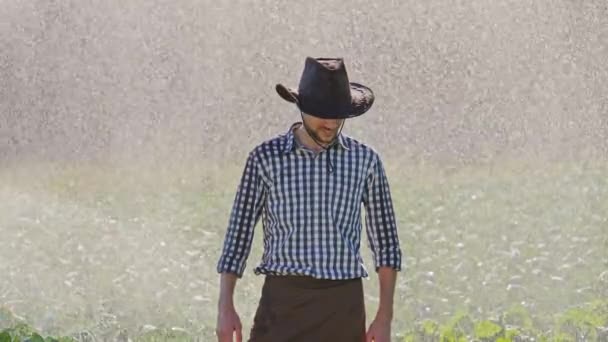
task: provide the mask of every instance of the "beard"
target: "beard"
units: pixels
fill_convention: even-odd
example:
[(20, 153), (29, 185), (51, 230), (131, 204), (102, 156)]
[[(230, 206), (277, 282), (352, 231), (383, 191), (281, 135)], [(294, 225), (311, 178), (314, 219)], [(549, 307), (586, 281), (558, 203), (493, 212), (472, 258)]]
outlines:
[[(321, 129), (320, 129), (316, 131), (310, 129), (309, 133), (312, 137), (314, 139), (322, 143), (327, 144), (333, 143), (337, 136), (337, 130), (330, 133)], [(328, 139), (327, 136), (331, 134), (331, 135)]]

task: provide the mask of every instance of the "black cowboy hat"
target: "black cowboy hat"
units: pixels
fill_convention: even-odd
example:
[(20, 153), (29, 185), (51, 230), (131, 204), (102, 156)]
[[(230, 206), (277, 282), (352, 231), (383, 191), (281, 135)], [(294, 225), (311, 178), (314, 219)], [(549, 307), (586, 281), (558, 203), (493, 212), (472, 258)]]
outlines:
[(361, 115), (370, 109), (374, 101), (374, 95), (371, 89), (363, 85), (349, 81), (343, 58), (317, 58), (307, 57), (304, 68), (297, 91), (278, 83), (275, 88), (278, 94), (285, 100), (296, 104), (302, 112), (324, 119), (343, 119), (355, 117)]

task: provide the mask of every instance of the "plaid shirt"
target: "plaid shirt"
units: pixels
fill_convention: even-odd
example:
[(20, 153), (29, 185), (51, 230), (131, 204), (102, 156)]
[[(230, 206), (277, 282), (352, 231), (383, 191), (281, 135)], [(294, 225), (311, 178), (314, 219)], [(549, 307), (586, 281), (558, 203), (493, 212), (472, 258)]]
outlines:
[(374, 149), (340, 133), (336, 144), (318, 154), (299, 145), (293, 134), (294, 124), (288, 131), (257, 146), (249, 153), (234, 201), (225, 237), (223, 249), (217, 265), (217, 272), (235, 273), (238, 277), (242, 277), (251, 248), (255, 226), (262, 216), (264, 250), (261, 262), (254, 270), (255, 274), (297, 274), (329, 279), (368, 278), (360, 253), (361, 223), (361, 203), (365, 208), (365, 217), (367, 237), (374, 259), (375, 268), (385, 266), (401, 270), (401, 252), (389, 184), (380, 158)]

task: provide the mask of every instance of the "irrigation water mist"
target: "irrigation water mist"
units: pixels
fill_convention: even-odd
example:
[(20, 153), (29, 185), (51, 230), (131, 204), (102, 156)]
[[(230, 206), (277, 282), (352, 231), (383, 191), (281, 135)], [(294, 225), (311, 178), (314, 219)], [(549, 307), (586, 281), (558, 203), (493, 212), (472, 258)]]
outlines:
[[(246, 153), (258, 142), (285, 131), (300, 114), (274, 93), (275, 83), (297, 85), (305, 56), (344, 56), (351, 80), (369, 85), (377, 95), (370, 113), (347, 122), (343, 132), (375, 147), (385, 158), (394, 188), (405, 258), (396, 298), (395, 334), (423, 318), (443, 319), (461, 307), (486, 317), (518, 302), (540, 316), (605, 295), (608, 279), (606, 154), (608, 150), (608, 8), (604, 1), (375, 1), (127, 1), (4, 1), (0, 10), (0, 298), (3, 314), (21, 316), (45, 332), (87, 331), (113, 336), (123, 328), (135, 332), (166, 325), (204, 334), (214, 329), (218, 279), (214, 269), (234, 192)], [(237, 297), (245, 327), (249, 326), (259, 292), (260, 280), (249, 273), (238, 285)], [(367, 284), (370, 315), (378, 298), (373, 278)], [(254, 248), (247, 268), (259, 260), (260, 250)]]

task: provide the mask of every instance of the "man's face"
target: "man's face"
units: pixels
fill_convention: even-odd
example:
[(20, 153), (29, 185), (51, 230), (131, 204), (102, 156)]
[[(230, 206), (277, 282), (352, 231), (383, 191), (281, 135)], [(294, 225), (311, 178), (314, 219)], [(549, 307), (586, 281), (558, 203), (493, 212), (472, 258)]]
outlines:
[(314, 138), (320, 142), (326, 144), (331, 143), (335, 139), (342, 124), (345, 119), (323, 119), (319, 118), (303, 113), (303, 117), (306, 124)]

